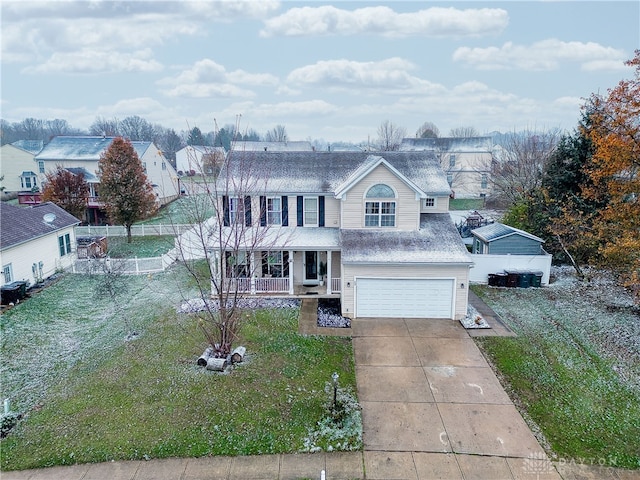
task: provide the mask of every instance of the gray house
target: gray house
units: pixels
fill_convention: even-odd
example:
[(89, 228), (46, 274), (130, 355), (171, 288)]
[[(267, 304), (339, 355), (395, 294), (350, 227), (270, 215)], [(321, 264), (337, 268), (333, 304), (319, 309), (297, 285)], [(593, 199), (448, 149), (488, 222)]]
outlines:
[(472, 230), (473, 240), (472, 254), (517, 255), (544, 255), (546, 253), (542, 247), (544, 240), (527, 232), (501, 223), (494, 223)]

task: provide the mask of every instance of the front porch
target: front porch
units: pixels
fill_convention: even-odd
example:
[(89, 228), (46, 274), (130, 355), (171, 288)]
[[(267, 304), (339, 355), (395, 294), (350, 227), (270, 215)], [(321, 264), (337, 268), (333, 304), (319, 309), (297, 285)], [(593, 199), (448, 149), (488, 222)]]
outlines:
[(302, 298), (312, 295), (319, 297), (330, 297), (339, 298), (341, 293), (341, 278), (333, 278), (326, 284), (319, 282), (315, 284), (292, 283), (289, 277), (282, 278), (254, 277), (252, 278), (232, 278), (226, 279), (224, 283), (226, 291), (259, 296), (269, 295), (274, 296), (284, 296)]

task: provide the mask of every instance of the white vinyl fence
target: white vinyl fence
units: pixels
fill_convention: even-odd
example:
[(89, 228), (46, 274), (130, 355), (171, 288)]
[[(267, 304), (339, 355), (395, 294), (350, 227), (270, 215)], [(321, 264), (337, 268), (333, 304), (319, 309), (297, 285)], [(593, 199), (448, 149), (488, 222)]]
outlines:
[[(188, 224), (172, 225), (167, 225), (159, 224), (157, 225), (133, 225), (131, 229), (132, 236), (153, 236), (172, 235), (176, 236), (182, 234), (194, 226)], [(82, 237), (85, 236), (127, 236), (126, 227), (117, 225), (111, 226), (76, 226), (76, 236)]]
[(138, 258), (112, 258), (108, 257), (102, 258), (77, 259), (72, 268), (72, 273), (95, 274), (105, 274), (109, 273), (126, 275), (145, 274), (157, 272), (161, 272), (168, 268), (176, 259), (170, 254), (166, 254), (160, 257)]

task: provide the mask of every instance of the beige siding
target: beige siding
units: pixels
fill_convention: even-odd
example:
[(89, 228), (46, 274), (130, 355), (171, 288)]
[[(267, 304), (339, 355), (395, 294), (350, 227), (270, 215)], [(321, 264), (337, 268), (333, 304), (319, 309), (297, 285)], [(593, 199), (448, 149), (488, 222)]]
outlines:
[[(38, 164), (34, 159), (34, 155), (10, 144), (6, 144), (1, 147), (0, 160), (0, 176), (4, 177), (2, 183), (5, 188), (4, 193), (17, 192), (23, 190), (21, 183), (20, 176), (23, 171), (31, 171), (38, 175)], [(43, 178), (39, 176), (38, 181), (38, 187), (41, 187)]]
[(396, 229), (403, 230), (418, 230), (419, 224), (420, 200), (416, 199), (415, 192), (384, 166), (380, 165), (357, 184), (349, 190), (342, 205), (342, 229), (353, 229), (364, 228), (364, 222), (365, 194), (368, 189), (375, 184), (384, 183), (395, 189), (397, 194), (396, 203)]
[(340, 225), (340, 212), (341, 202), (332, 196), (327, 195), (325, 198), (325, 226), (327, 227), (338, 228)]
[(435, 197), (435, 207), (427, 207), (425, 204), (425, 199), (421, 199), (421, 206), (420, 213), (448, 213), (449, 209), (449, 196), (442, 196), (438, 197)]
[(424, 265), (420, 266), (412, 265), (391, 265), (387, 266), (377, 265), (344, 265), (342, 280), (342, 314), (352, 318), (355, 306), (355, 282), (357, 277), (404, 278), (448, 278), (455, 279), (455, 319), (463, 318), (467, 313), (469, 268), (465, 266), (444, 266)]
[[(74, 228), (70, 227), (20, 245), (2, 251), (0, 258), (0, 262), (2, 266), (11, 264), (13, 277), (13, 281), (28, 281), (30, 285), (34, 284), (36, 280), (33, 274), (32, 265), (43, 261), (43, 278), (48, 278), (59, 270), (70, 268), (75, 260), (77, 247)], [(69, 233), (70, 237), (72, 252), (61, 257), (59, 252), (58, 237)], [(0, 282), (4, 283), (4, 278), (0, 274)]]

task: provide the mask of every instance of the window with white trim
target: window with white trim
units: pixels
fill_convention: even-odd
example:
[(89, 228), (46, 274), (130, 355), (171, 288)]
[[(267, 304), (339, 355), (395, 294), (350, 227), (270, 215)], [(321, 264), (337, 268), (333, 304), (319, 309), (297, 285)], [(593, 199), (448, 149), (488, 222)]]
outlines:
[(33, 175), (29, 174), (25, 174), (21, 175), (21, 188), (30, 190), (35, 187), (37, 186), (37, 178), (34, 173)]
[(451, 185), (452, 187), (453, 179), (453, 174), (451, 173), (447, 173), (447, 181), (450, 187)]
[(71, 249), (70, 234), (66, 234), (58, 237), (59, 247), (59, 252), (61, 257), (71, 253)]
[[(369, 189), (366, 194), (367, 201), (365, 203), (365, 227), (395, 227), (396, 205), (395, 200), (391, 201), (381, 199), (396, 198), (395, 192), (392, 188), (384, 184), (376, 184)], [(372, 200), (378, 198), (382, 200)]]
[(45, 173), (45, 162), (41, 160), (42, 161), (38, 161), (39, 173)]
[(282, 201), (281, 197), (270, 197), (266, 199), (267, 203), (267, 225), (281, 225), (282, 221)]
[(454, 154), (450, 154), (449, 159), (449, 167), (452, 168), (456, 166), (456, 155)]
[(12, 264), (7, 264), (2, 267), (2, 271), (4, 282), (5, 284), (10, 283), (13, 281), (12, 267)]
[(236, 198), (229, 198), (229, 220), (231, 224), (243, 221), (244, 217), (244, 202), (242, 198)]
[(263, 252), (263, 275), (269, 275), (276, 278), (282, 278), (284, 270), (283, 265), (283, 251), (270, 251), (268, 252)]
[(436, 206), (436, 201), (435, 197), (426, 197), (425, 200), (424, 204), (425, 208), (435, 208)]
[(304, 213), (303, 217), (304, 221), (303, 226), (318, 226), (318, 197), (304, 197)]
[(482, 174), (481, 177), (481, 188), (486, 189), (488, 186), (488, 175), (486, 174)]
[(250, 275), (250, 265), (249, 256), (246, 251), (239, 251), (235, 252), (226, 252), (227, 266), (227, 275), (236, 278), (248, 278)]

